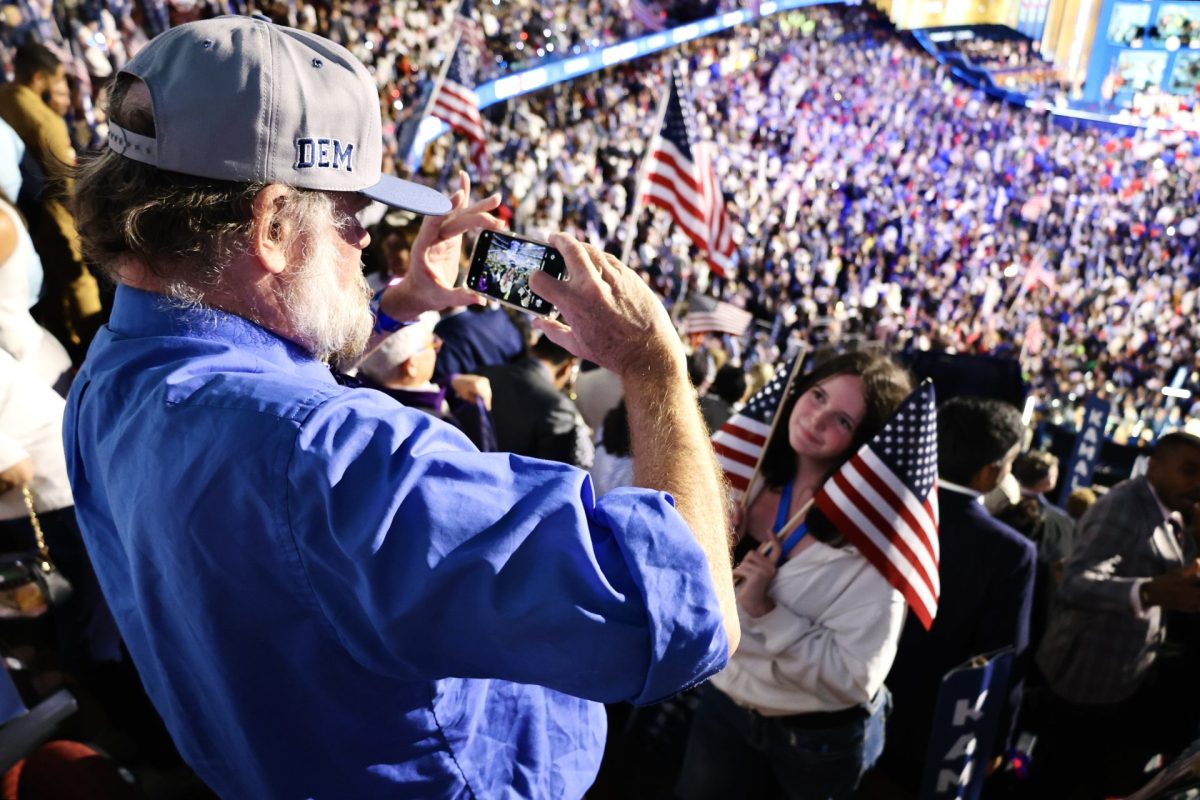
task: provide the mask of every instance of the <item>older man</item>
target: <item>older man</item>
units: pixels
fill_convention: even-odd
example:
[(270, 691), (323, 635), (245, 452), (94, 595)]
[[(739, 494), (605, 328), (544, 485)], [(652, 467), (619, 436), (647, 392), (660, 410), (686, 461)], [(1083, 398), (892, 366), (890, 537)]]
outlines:
[(223, 797), (579, 797), (596, 773), (604, 738), (603, 701), (653, 701), (702, 679), (721, 667), (738, 639), (718, 471), (686, 380), (683, 354), (663, 308), (632, 272), (598, 251), (560, 235), (569, 281), (536, 276), (535, 290), (557, 304), (566, 323), (541, 324), (548, 336), (623, 375), (638, 454), (638, 489), (595, 500), (587, 474), (566, 465), (476, 451), (459, 432), (378, 392), (338, 386), (323, 361), (354, 361), (372, 336), (372, 317), (358, 259), (370, 239), (354, 215), (372, 198), (428, 215), (414, 244), (409, 277), (375, 296), (375, 338), (432, 309), (469, 302), (468, 293), (452, 288), (465, 229), (498, 226), (495, 197), (470, 205), (465, 175), (451, 201), (417, 185), (381, 176), (380, 116), (373, 80), (346, 50), (321, 38), (254, 19), (225, 17), (178, 27), (156, 38), (125, 67), (112, 91), (110, 148), (80, 168), (77, 208), (87, 251), (119, 281), (114, 309), (73, 386), (64, 434), (80, 523), (105, 591), (149, 693), (188, 762)]

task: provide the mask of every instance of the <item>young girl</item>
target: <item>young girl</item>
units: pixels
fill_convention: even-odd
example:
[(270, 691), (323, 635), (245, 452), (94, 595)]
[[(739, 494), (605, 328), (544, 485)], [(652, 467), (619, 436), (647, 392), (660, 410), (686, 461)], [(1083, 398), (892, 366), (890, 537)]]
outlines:
[[(832, 358), (796, 382), (780, 410), (780, 421), (766, 447), (762, 470), (765, 488), (751, 501), (737, 527), (744, 558), (735, 570), (743, 641), (727, 667), (706, 686), (691, 729), (677, 796), (687, 799), (778, 796), (807, 800), (850, 797), (860, 778), (881, 752), (888, 697), (883, 681), (893, 661), (904, 618), (904, 600), (858, 551), (846, 543), (828, 524), (815, 524), (780, 564), (779, 534), (801, 513), (825, 480), (880, 428), (913, 387), (908, 374), (884, 356), (854, 352)], [(765, 554), (757, 548), (772, 542)]]

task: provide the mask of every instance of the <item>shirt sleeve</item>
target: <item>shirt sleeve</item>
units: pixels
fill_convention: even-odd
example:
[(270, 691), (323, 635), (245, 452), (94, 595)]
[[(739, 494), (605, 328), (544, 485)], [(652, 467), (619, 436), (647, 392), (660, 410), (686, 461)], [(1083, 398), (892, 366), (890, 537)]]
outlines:
[(1075, 548), (1065, 567), (1063, 581), (1058, 594), (1067, 603), (1093, 610), (1127, 615), (1135, 612), (1136, 607), (1130, 601), (1131, 592), (1135, 592), (1139, 576), (1121, 575), (1127, 569), (1125, 547), (1138, 541), (1137, 533), (1120, 520), (1110, 515), (1087, 513), (1080, 522)]
[(359, 390), (327, 401), (300, 427), (288, 472), (291, 530), (317, 602), (342, 643), (355, 658), (372, 669), (410, 679), (493, 678), (540, 685), (591, 700), (653, 702), (698, 682), (724, 667), (729, 652), (706, 560), (668, 495), (644, 490), (619, 490), (596, 502), (587, 473), (566, 465), (498, 453), (480, 454), (452, 427)]

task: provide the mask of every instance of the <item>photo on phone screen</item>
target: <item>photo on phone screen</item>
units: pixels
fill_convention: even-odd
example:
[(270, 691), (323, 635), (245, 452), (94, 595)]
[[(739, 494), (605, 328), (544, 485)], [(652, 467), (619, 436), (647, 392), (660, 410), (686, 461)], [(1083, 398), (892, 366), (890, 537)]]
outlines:
[(562, 254), (548, 244), (507, 234), (482, 230), (476, 244), (465, 285), (474, 291), (518, 309), (543, 316), (550, 316), (556, 313), (554, 306), (531, 290), (528, 283), (530, 274), (536, 270), (541, 270), (560, 280), (566, 274)]

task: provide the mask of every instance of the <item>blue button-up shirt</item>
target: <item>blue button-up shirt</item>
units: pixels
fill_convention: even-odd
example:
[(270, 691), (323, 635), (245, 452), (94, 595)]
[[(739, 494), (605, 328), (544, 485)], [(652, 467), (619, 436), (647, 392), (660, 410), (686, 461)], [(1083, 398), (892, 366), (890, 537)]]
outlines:
[(148, 691), (187, 761), (212, 788), (227, 798), (580, 797), (597, 773), (606, 720), (598, 701), (652, 702), (704, 678), (724, 666), (728, 648), (705, 559), (667, 494), (623, 489), (596, 502), (587, 473), (567, 466), (504, 454), (481, 454), (455, 429), (372, 390), (343, 388), (306, 352), (241, 318), (217, 311), (174, 309), (162, 296), (119, 287), (110, 324), (98, 335), (72, 388), (64, 434), (77, 514), (98, 575)]

